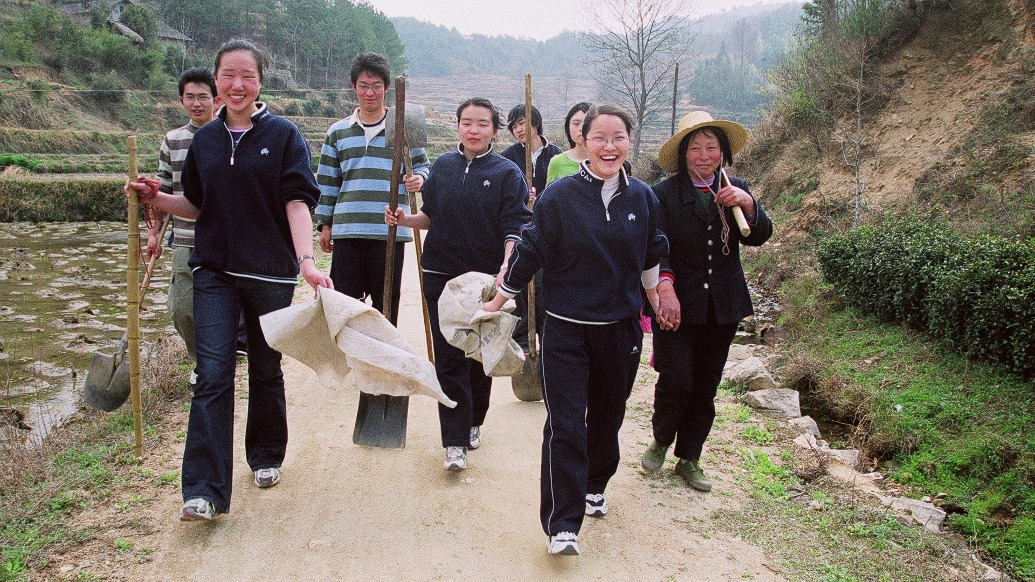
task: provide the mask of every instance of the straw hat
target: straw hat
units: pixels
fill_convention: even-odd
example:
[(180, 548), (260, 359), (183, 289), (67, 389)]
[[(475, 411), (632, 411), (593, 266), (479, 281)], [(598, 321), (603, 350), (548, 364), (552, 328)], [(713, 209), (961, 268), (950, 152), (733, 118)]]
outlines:
[(697, 129), (710, 126), (722, 129), (725, 133), (729, 140), (732, 153), (737, 154), (747, 142), (747, 130), (736, 122), (724, 120), (714, 120), (707, 111), (693, 111), (682, 117), (678, 126), (678, 131), (664, 143), (659, 152), (659, 165), (667, 172), (673, 173), (678, 171), (679, 167), (678, 159), (680, 143), (686, 135)]

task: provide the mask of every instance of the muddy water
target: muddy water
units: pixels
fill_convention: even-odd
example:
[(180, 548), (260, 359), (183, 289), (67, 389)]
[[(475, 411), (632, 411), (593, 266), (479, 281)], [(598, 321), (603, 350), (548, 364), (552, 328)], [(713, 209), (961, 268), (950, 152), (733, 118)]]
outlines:
[[(81, 405), (81, 391), (92, 354), (97, 351), (113, 355), (123, 334), (126, 318), (126, 223), (102, 222), (98, 223), (0, 223), (0, 407), (13, 407), (25, 413), (27, 422), (37, 434), (45, 432)], [(145, 340), (169, 329), (165, 308), (168, 279), (167, 254), (156, 267), (151, 286), (140, 311), (141, 338)]]

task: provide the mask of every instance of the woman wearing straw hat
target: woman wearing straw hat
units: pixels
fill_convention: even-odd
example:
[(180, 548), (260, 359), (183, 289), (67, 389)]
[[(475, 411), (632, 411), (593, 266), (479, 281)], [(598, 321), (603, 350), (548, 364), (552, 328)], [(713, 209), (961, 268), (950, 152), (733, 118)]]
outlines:
[[(660, 303), (653, 325), (654, 367), (659, 372), (652, 421), (654, 439), (640, 461), (647, 471), (656, 471), (662, 468), (669, 447), (675, 442), (676, 471), (693, 488), (707, 493), (712, 487), (700, 466), (700, 457), (715, 416), (714, 397), (739, 321), (753, 313), (750, 296), (738, 253), (741, 244), (757, 246), (766, 242), (772, 234), (772, 223), (760, 204), (755, 201), (745, 180), (727, 176), (723, 168), (746, 143), (747, 131), (734, 121), (715, 120), (706, 111), (694, 111), (681, 118), (678, 132), (663, 145), (658, 156), (662, 169), (676, 174), (652, 186), (660, 202), (660, 226), (670, 240), (670, 254), (662, 260), (658, 290)], [(736, 226), (734, 211), (738, 209), (744, 214), (751, 232), (745, 236)]]

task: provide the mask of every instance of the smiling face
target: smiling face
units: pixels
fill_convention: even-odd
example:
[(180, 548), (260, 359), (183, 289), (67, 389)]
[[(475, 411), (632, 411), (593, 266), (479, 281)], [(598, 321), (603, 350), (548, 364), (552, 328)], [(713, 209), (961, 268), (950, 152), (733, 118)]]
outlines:
[(707, 181), (712, 180), (722, 161), (722, 150), (719, 140), (712, 130), (706, 128), (701, 130), (693, 137), (686, 150), (686, 161), (689, 174), (693, 177)]
[(458, 123), (458, 133), (466, 154), (473, 157), (482, 154), (490, 148), (492, 140), (497, 136), (497, 130), (493, 124), (493, 112), (485, 107), (470, 104), (461, 111)]
[(215, 101), (210, 88), (208, 84), (195, 82), (189, 82), (184, 85), (183, 93), (180, 98), (181, 105), (189, 116), (193, 124), (199, 127), (207, 123), (213, 119), (214, 111), (216, 106)]
[(372, 118), (376, 116), (379, 120), (384, 114), (384, 98), (387, 90), (387, 86), (382, 78), (369, 72), (363, 71), (358, 76), (353, 86), (358, 98), (360, 110), (368, 116)]
[(227, 108), (229, 122), (234, 125), (250, 125), (250, 117), (257, 109), (256, 103), (261, 87), (261, 80), (259, 66), (254, 56), (249, 50), (231, 50), (223, 54), (216, 72), (217, 90), (222, 102)]
[(586, 134), (586, 147), (589, 155), (590, 169), (596, 175), (605, 179), (612, 178), (618, 174), (628, 154), (629, 146), (629, 133), (623, 120), (615, 115), (603, 114), (594, 118)]

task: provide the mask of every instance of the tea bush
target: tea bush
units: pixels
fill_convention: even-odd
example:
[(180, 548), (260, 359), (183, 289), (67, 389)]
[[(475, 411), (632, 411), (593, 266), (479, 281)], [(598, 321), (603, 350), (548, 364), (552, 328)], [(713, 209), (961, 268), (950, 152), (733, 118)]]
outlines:
[(21, 179), (0, 179), (0, 222), (27, 221), (35, 222), (44, 221), (95, 221), (126, 220), (126, 202), (122, 190), (123, 179), (110, 178), (92, 179), (70, 179), (41, 180)]
[(824, 239), (816, 251), (823, 276), (846, 302), (884, 320), (902, 322), (928, 333), (967, 357), (1000, 363), (1029, 379), (1035, 372), (1035, 241), (1016, 241), (989, 235), (965, 237), (935, 222), (910, 219), (888, 219), (881, 225), (863, 227)]

